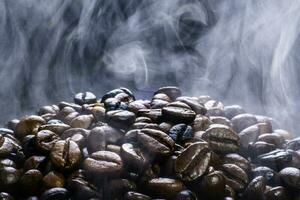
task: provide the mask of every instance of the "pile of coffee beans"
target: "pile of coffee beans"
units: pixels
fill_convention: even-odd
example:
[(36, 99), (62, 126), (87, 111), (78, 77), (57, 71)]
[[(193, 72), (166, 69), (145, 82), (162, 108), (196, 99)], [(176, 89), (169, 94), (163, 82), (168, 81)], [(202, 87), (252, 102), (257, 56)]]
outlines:
[(293, 139), (290, 133), (281, 129), (276, 129), (271, 118), (246, 113), (244, 109), (237, 105), (225, 106), (220, 102), (208, 96), (191, 97), (183, 96), (179, 88), (169, 86), (158, 89), (151, 100), (136, 100), (131, 91), (125, 88), (113, 89), (99, 99), (91, 92), (75, 94), (74, 103), (61, 102), (57, 105), (50, 105), (40, 108), (36, 114), (13, 120), (7, 123), (6, 128), (0, 128), (0, 199), (57, 200), (65, 199), (116, 200), (149, 200), (153, 199), (182, 200), (300, 200), (300, 138)]

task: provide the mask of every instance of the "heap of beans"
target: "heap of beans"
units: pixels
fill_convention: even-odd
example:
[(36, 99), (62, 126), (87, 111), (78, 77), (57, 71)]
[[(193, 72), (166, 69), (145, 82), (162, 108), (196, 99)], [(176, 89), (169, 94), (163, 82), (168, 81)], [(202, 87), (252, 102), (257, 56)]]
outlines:
[(131, 91), (123, 87), (108, 92), (100, 100), (91, 92), (75, 94), (74, 103), (62, 102), (57, 105), (43, 106), (36, 114), (13, 120), (7, 123), (7, 128), (0, 128), (0, 199), (58, 200), (63, 199), (106, 199), (144, 200), (157, 199), (193, 200), (229, 200), (234, 199), (253, 200), (300, 200), (300, 138), (292, 139), (291, 134), (281, 129), (273, 130), (271, 118), (246, 113), (239, 105), (226, 106), (208, 96), (192, 97), (183, 96), (178, 87), (160, 87), (154, 94), (152, 100), (136, 100)]

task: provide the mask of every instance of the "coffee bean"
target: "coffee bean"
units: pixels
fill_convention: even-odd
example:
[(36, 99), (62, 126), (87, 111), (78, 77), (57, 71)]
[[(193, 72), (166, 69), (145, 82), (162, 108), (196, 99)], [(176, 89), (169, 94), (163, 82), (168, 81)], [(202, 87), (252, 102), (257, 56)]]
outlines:
[(152, 129), (142, 129), (137, 135), (139, 143), (146, 149), (151, 153), (155, 155), (159, 155), (163, 156), (170, 155), (173, 151), (174, 146), (174, 142), (172, 138), (170, 136), (163, 132), (158, 130)]
[(88, 151), (91, 153), (102, 150), (105, 150), (106, 144), (106, 138), (105, 133), (101, 127), (96, 127), (92, 129), (87, 139), (87, 143)]
[(106, 114), (106, 119), (111, 126), (118, 128), (122, 128), (127, 129), (135, 122), (135, 118), (136, 118), (135, 114), (129, 111), (121, 110), (117, 110), (113, 111), (108, 111)]
[(272, 144), (273, 144), (278, 148), (280, 148), (282, 145), (284, 141), (284, 140), (279, 134), (273, 133), (266, 133), (264, 134), (263, 134), (258, 137), (258, 141), (261, 141), (266, 142)]
[(229, 127), (233, 126), (232, 125), (230, 121), (230, 119), (229, 121), (226, 117), (218, 116), (212, 116), (209, 118), (212, 122), (212, 123), (216, 124), (220, 124), (225, 125)]
[(224, 164), (234, 164), (238, 166), (246, 172), (248, 172), (250, 169), (251, 168), (250, 163), (248, 160), (238, 154), (237, 154), (231, 153), (233, 154), (226, 154), (226, 155), (222, 157), (222, 160)]
[(285, 164), (291, 162), (292, 158), (292, 154), (290, 152), (283, 150), (275, 150), (268, 153), (260, 155), (257, 159), (256, 162), (260, 163), (262, 165), (267, 166), (277, 171), (282, 169)]
[(80, 115), (76, 117), (71, 121), (71, 124), (70, 122), (71, 127), (76, 128), (81, 128), (88, 129), (93, 121), (93, 115)]
[(59, 135), (63, 134), (62, 133), (70, 128), (70, 126), (59, 121), (59, 122), (52, 123), (50, 122), (54, 120), (50, 120), (49, 122), (48, 120), (48, 123), (39, 127), (39, 130), (49, 130)]
[(97, 99), (95, 95), (91, 92), (82, 92), (84, 93), (79, 93), (75, 95), (74, 100), (75, 103), (81, 105), (85, 104), (89, 104), (96, 103), (97, 101)]
[(204, 106), (203, 104), (199, 103), (198, 99), (194, 99), (190, 97), (179, 97), (175, 100), (178, 101), (182, 102), (186, 104), (197, 114), (205, 115), (207, 111), (207, 110)]
[(154, 178), (149, 181), (147, 185), (147, 189), (150, 193), (152, 196), (160, 198), (172, 199), (173, 198), (177, 195), (177, 193), (183, 190), (184, 188), (184, 186), (182, 182), (178, 180), (174, 179), (166, 178)]
[(36, 142), (36, 144), (37, 148), (44, 152), (49, 152), (57, 141), (59, 140), (59, 136), (53, 132), (49, 130), (42, 130), (37, 133), (35, 138)]
[(35, 134), (40, 126), (45, 124), (46, 123), (44, 119), (42, 117), (34, 115), (30, 115), (32, 116), (28, 116), (21, 119), (20, 121), (16, 126), (15, 135), (20, 138), (22, 138), (27, 135), (30, 134)]
[(14, 200), (14, 199), (10, 194), (5, 192), (1, 192), (0, 195), (0, 199), (3, 200)]
[(261, 167), (257, 167), (253, 169), (252, 170), (252, 176), (253, 178), (257, 177), (262, 176), (264, 177), (268, 185), (276, 185), (280, 184), (279, 176), (277, 172), (269, 168), (264, 166), (259, 166)]
[(223, 171), (225, 175), (226, 179), (226, 183), (236, 191), (241, 191), (247, 186), (249, 179), (248, 181), (248, 177), (245, 171), (236, 165), (232, 164), (223, 164)]
[(114, 175), (115, 176), (119, 174), (123, 169), (123, 163), (119, 155), (113, 152), (105, 151), (99, 151), (92, 153), (89, 158), (85, 159), (83, 162), (83, 168), (89, 173), (95, 174), (101, 176), (101, 175), (106, 176), (110, 176)]
[(50, 114), (57, 114), (59, 111), (59, 107), (56, 105), (48, 105), (50, 106), (45, 106), (41, 107), (37, 113), (41, 116), (41, 115)]
[(22, 191), (23, 194), (30, 195), (38, 194), (41, 188), (40, 186), (42, 183), (43, 176), (41, 172), (39, 170), (33, 169), (32, 170), (28, 170), (28, 171), (24, 173), (20, 179), (20, 187)]
[(264, 177), (263, 176), (259, 176), (255, 178), (249, 183), (242, 196), (244, 200), (252, 200), (255, 196), (255, 199), (260, 200), (265, 200), (264, 193), (266, 186), (266, 181)]
[(273, 131), (275, 132), (273, 133), (276, 133), (280, 135), (286, 140), (292, 140), (293, 138), (293, 137), (292, 133), (289, 132), (285, 130), (281, 129), (277, 129)]
[(14, 142), (10, 139), (4, 136), (0, 135), (0, 157), (3, 158), (8, 156), (13, 152), (18, 149), (17, 148), (17, 147)]
[(175, 162), (175, 171), (182, 180), (187, 181), (193, 181), (199, 178), (207, 171), (211, 156), (209, 149), (208, 143), (204, 142), (199, 142), (192, 144), (189, 146), (183, 151), (180, 154), (177, 158)]
[(279, 172), (279, 175), (285, 186), (286, 185), (288, 187), (295, 188), (293, 189), (299, 190), (300, 188), (300, 170), (296, 168), (291, 167), (287, 167), (283, 169)]
[(183, 190), (181, 191), (176, 195), (175, 200), (197, 200), (196, 193), (195, 195), (192, 191), (188, 190)]
[(130, 181), (126, 179), (111, 179), (104, 187), (104, 199), (120, 199), (129, 191), (136, 190), (136, 184), (132, 181)]
[(177, 123), (192, 123), (196, 116), (196, 113), (192, 110), (180, 107), (177, 107), (168, 105), (162, 109), (162, 119), (165, 121)]
[(147, 195), (136, 192), (130, 191), (126, 193), (124, 197), (125, 200), (151, 200), (151, 197), (147, 196)]
[(300, 150), (300, 137), (296, 138), (292, 140), (291, 140), (286, 144), (286, 148), (289, 149), (296, 151)]
[(58, 169), (67, 171), (72, 169), (79, 165), (81, 158), (81, 152), (79, 146), (73, 141), (68, 139), (66, 140), (60, 140), (56, 142), (51, 150), (50, 154), (50, 158), (53, 165), (57, 167)]
[(50, 172), (46, 174), (43, 178), (43, 184), (45, 188), (51, 188), (60, 187), (64, 187), (65, 183), (65, 180), (63, 174), (60, 173), (55, 171), (50, 171)]
[(140, 109), (138, 112), (137, 116), (138, 114), (138, 116), (150, 118), (153, 122), (157, 122), (161, 120), (162, 116), (162, 110), (160, 109)]
[(286, 200), (290, 199), (285, 188), (281, 186), (277, 186), (277, 187), (272, 188), (268, 191), (265, 193), (266, 199), (275, 200)]
[(73, 141), (78, 144), (79, 147), (83, 148), (86, 144), (86, 140), (89, 134), (89, 131), (85, 129), (79, 128), (70, 128), (62, 133), (62, 135), (60, 135), (61, 139), (65, 140), (69, 138)]
[(92, 184), (86, 180), (82, 177), (74, 177), (68, 181), (68, 188), (71, 192), (73, 198), (76, 199), (80, 200), (81, 199), (88, 199), (100, 197), (100, 195), (97, 190), (96, 186)]
[(11, 192), (16, 190), (17, 189), (16, 187), (21, 175), (21, 173), (19, 170), (12, 167), (2, 167), (4, 168), (0, 168), (0, 185), (1, 191)]
[(119, 100), (115, 98), (109, 98), (105, 100), (104, 103), (104, 108), (107, 110), (105, 111), (121, 110), (126, 110), (128, 109), (128, 105), (126, 103), (122, 102)]
[(231, 121), (233, 126), (234, 132), (235, 130), (238, 134), (246, 128), (255, 124), (257, 124), (257, 120), (255, 116), (251, 114), (239, 114), (232, 118)]
[(233, 105), (229, 106), (225, 106), (224, 108), (224, 112), (227, 119), (228, 118), (230, 120), (234, 117), (240, 114), (244, 114), (245, 112), (245, 111), (241, 106), (237, 105)]
[(185, 124), (178, 124), (174, 126), (169, 130), (169, 136), (176, 142), (183, 142), (189, 139), (192, 139), (194, 135), (193, 132), (192, 127)]
[(202, 178), (200, 184), (200, 188), (199, 193), (200, 191), (201, 196), (203, 196), (207, 199), (217, 200), (218, 199), (222, 199), (223, 196), (224, 198), (225, 192), (225, 187), (226, 183), (225, 182), (225, 178), (222, 172), (218, 171), (213, 171), (215, 172), (212, 172)]
[(208, 117), (200, 115), (197, 115), (193, 123), (192, 122), (192, 127), (194, 131), (194, 132), (201, 131), (205, 131), (212, 123)]
[(203, 135), (202, 138), (207, 141), (212, 149), (217, 152), (223, 153), (227, 153), (236, 152), (239, 148), (239, 136), (233, 130), (228, 127), (224, 125), (215, 124), (217, 125), (215, 125), (210, 126)]
[(132, 101), (134, 102), (130, 102), (128, 105), (128, 110), (136, 114), (138, 114), (139, 110), (143, 109), (147, 109), (146, 105), (141, 102), (137, 101)]
[(52, 188), (48, 190), (46, 190), (43, 194), (42, 193), (41, 200), (68, 200), (69, 198), (69, 192), (64, 188), (56, 187), (58, 188)]
[(173, 100), (174, 100), (178, 97), (181, 96), (181, 92), (179, 88), (178, 87), (170, 86), (165, 86), (167, 87), (162, 87), (157, 90), (154, 94), (162, 93), (167, 95), (168, 96)]
[(131, 168), (141, 170), (144, 168), (148, 161), (146, 160), (145, 156), (141, 151), (139, 148), (135, 148), (132, 144), (128, 143), (124, 143), (121, 148), (121, 155), (122, 159), (129, 168)]
[(256, 142), (257, 139), (260, 134), (260, 132), (259, 128), (257, 124), (250, 126), (246, 128), (242, 131), (239, 133), (240, 141), (240, 146), (242, 151), (247, 154), (249, 143), (254, 142)]

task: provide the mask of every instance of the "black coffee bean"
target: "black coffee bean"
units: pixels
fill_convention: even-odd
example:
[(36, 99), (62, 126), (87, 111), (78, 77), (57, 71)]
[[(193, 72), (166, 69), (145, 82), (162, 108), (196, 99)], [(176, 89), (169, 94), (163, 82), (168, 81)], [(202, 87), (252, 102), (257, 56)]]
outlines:
[(275, 150), (276, 148), (277, 147), (273, 144), (268, 143), (260, 141), (253, 143), (249, 143), (248, 150), (248, 156), (253, 157), (251, 158), (256, 158), (258, 156), (263, 154), (268, 153)]
[(108, 111), (106, 114), (106, 119), (111, 126), (118, 128), (123, 128), (128, 129), (135, 121), (136, 116), (135, 115), (133, 112), (122, 110), (116, 110), (114, 111)]
[(179, 88), (178, 87), (170, 86), (165, 86), (167, 87), (162, 87), (157, 90), (154, 94), (162, 93), (167, 95), (168, 96), (173, 100), (174, 100), (178, 97), (181, 96), (181, 92)]
[(265, 192), (265, 195), (266, 199), (271, 200), (286, 200), (290, 199), (290, 198), (287, 192), (286, 188), (285, 188), (281, 186), (276, 186), (278, 187), (271, 188), (269, 191)]
[(250, 126), (244, 129), (244, 130), (239, 133), (240, 141), (240, 147), (242, 151), (244, 154), (248, 154), (248, 149), (249, 143), (253, 143), (257, 141), (258, 136), (260, 135), (260, 131), (258, 125), (256, 124), (251, 126)]
[(296, 151), (300, 150), (300, 137), (296, 138), (292, 140), (291, 140), (286, 144), (286, 148), (289, 149)]
[(292, 154), (288, 151), (278, 149), (265, 154), (260, 155), (257, 159), (256, 162), (260, 163), (262, 165), (267, 166), (277, 171), (281, 170), (286, 163), (290, 163), (292, 160)]
[(280, 184), (280, 181), (278, 173), (270, 168), (264, 166), (260, 166), (253, 169), (252, 170), (252, 178), (259, 177), (259, 176), (263, 176), (265, 179), (267, 183), (267, 184), (272, 186)]
[(68, 200), (70, 196), (69, 192), (64, 188), (60, 188), (58, 187), (56, 188), (52, 188), (48, 190), (47, 190), (42, 194), (41, 199), (42, 200)]
[(225, 175), (226, 179), (226, 183), (236, 191), (239, 192), (243, 190), (247, 185), (249, 181), (248, 177), (245, 171), (236, 165), (232, 164), (223, 164), (223, 171)]
[(264, 193), (266, 186), (266, 181), (264, 177), (263, 176), (259, 176), (255, 178), (250, 182), (245, 190), (242, 195), (243, 199), (248, 200), (252, 200), (255, 196), (255, 199), (260, 200), (264, 200), (265, 198)]
[(240, 114), (238, 115), (237, 115), (231, 119), (232, 125), (233, 125), (233, 129), (238, 133), (239, 133), (245, 129), (246, 128), (255, 124), (257, 124), (257, 120), (255, 116), (251, 114)]
[(160, 198), (173, 199), (177, 194), (178, 193), (184, 189), (184, 187), (183, 183), (179, 180), (167, 178), (154, 178), (149, 181), (146, 187), (147, 187), (147, 189), (151, 195), (151, 196)]
[(185, 124), (178, 124), (174, 126), (169, 130), (169, 135), (174, 141), (179, 142), (184, 142), (185, 140), (192, 139), (194, 135), (193, 132), (192, 127)]
[(166, 105), (162, 110), (162, 119), (165, 121), (176, 123), (192, 123), (196, 116), (196, 114), (193, 110), (181, 107), (177, 107), (169, 105)]
[(101, 175), (106, 176), (116, 176), (123, 171), (123, 163), (120, 156), (117, 154), (113, 152), (107, 151), (98, 151), (93, 153), (92, 153), (89, 158), (86, 158), (83, 162), (83, 168), (89, 173), (101, 176)]
[(208, 142), (213, 151), (221, 153), (227, 153), (236, 152), (239, 148), (239, 138), (238, 134), (228, 127), (224, 125), (215, 124), (210, 126), (203, 135), (202, 138)]
[(84, 93), (79, 93), (75, 95), (74, 100), (75, 103), (81, 105), (85, 104), (89, 104), (96, 103), (97, 101), (97, 97), (91, 92), (82, 92)]
[(105, 100), (104, 103), (104, 108), (107, 110), (105, 111), (121, 110), (126, 110), (128, 109), (128, 105), (126, 103), (122, 102), (119, 100), (115, 98), (109, 98)]
[(18, 181), (19, 181), (21, 174), (21, 173), (19, 170), (12, 167), (2, 167), (4, 168), (0, 168), (0, 185), (1, 191), (13, 191), (16, 189)]
[(179, 97), (175, 100), (178, 101), (182, 102), (186, 104), (197, 114), (205, 115), (207, 111), (207, 110), (204, 106), (203, 104), (199, 103), (198, 99), (196, 99), (189, 97)]
[(181, 191), (176, 195), (175, 200), (197, 200), (197, 198), (196, 194), (189, 190), (185, 190)]
[(70, 191), (72, 195), (72, 198), (80, 200), (81, 199), (88, 199), (100, 197), (100, 195), (97, 190), (96, 186), (92, 184), (86, 180), (82, 177), (74, 177), (68, 181), (68, 188)]
[(13, 152), (18, 149), (17, 148), (17, 147), (13, 141), (7, 137), (0, 135), (0, 157), (3, 158), (8, 156)]
[(88, 129), (91, 125), (94, 119), (93, 115), (89, 114), (90, 115), (80, 115), (72, 119), (70, 123), (70, 126), (74, 128), (79, 128)]
[(299, 190), (300, 188), (300, 170), (296, 168), (292, 167), (287, 167), (283, 169), (279, 172), (279, 175), (284, 185), (285, 185), (294, 189)]
[(28, 171), (24, 173), (20, 179), (20, 187), (23, 194), (28, 195), (34, 195), (38, 194), (41, 189), (40, 185), (41, 187), (43, 177), (42, 173), (38, 170), (35, 169), (29, 170)]
[(72, 169), (79, 165), (82, 155), (79, 146), (73, 141), (68, 139), (66, 140), (60, 140), (56, 142), (51, 150), (50, 154), (50, 158), (53, 165), (57, 167), (58, 169), (67, 171)]
[(222, 157), (222, 160), (225, 165), (226, 164), (234, 164), (240, 167), (241, 168), (246, 172), (248, 172), (250, 169), (251, 168), (250, 163), (247, 159), (243, 157), (238, 154), (227, 154)]
[(147, 159), (143, 153), (139, 148), (135, 148), (132, 144), (128, 143), (124, 143), (121, 148), (121, 156), (124, 163), (128, 167), (133, 169), (142, 170), (148, 162)]
[(152, 198), (148, 196), (147, 195), (132, 191), (130, 191), (126, 193), (124, 197), (125, 200), (151, 200)]
[(182, 180), (187, 181), (193, 181), (199, 178), (207, 171), (208, 167), (211, 157), (211, 153), (209, 149), (208, 143), (204, 142), (199, 142), (192, 144), (185, 149), (185, 150), (180, 153), (175, 162), (175, 171)]

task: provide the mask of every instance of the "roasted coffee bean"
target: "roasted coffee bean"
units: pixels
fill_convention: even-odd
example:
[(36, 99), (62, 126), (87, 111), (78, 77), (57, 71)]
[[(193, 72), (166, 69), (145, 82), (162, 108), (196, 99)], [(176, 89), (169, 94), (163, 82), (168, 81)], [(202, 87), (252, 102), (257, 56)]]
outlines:
[(126, 179), (111, 179), (104, 187), (104, 199), (120, 199), (129, 191), (135, 191), (137, 186), (136, 185), (133, 181), (130, 181)]
[(111, 126), (118, 128), (124, 129), (128, 129), (135, 121), (136, 116), (135, 115), (134, 113), (129, 111), (123, 110), (117, 110), (113, 111), (108, 111), (106, 114), (106, 119)]
[(21, 173), (19, 170), (12, 167), (2, 167), (4, 168), (0, 168), (0, 185), (1, 191), (8, 191), (8, 192), (16, 190), (17, 184), (20, 178), (21, 174)]
[[(128, 97), (130, 97), (130, 101), (134, 101), (135, 99), (134, 95), (133, 94), (129, 89), (125, 88), (122, 87), (122, 88), (115, 89), (106, 93), (101, 99), (101, 102), (104, 102), (107, 98), (111, 98), (114, 97), (119, 94), (123, 93), (127, 94)], [(129, 101), (128, 98), (127, 101)]]
[(89, 131), (85, 129), (79, 128), (70, 128), (62, 133), (62, 135), (60, 135), (61, 139), (65, 140), (69, 138), (73, 141), (78, 144), (79, 147), (83, 148), (86, 144), (86, 138), (88, 137), (89, 133)]
[(68, 188), (71, 192), (74, 199), (79, 199), (77, 200), (84, 199), (88, 199), (100, 197), (100, 195), (97, 190), (96, 186), (87, 181), (82, 177), (74, 177), (68, 181)]
[(234, 132), (235, 130), (238, 134), (246, 128), (255, 124), (257, 124), (257, 120), (255, 116), (251, 114), (239, 114), (232, 118), (231, 121), (233, 126)]
[(196, 114), (193, 110), (185, 108), (166, 105), (162, 110), (162, 118), (164, 121), (176, 123), (192, 123), (196, 116)]
[(274, 133), (276, 133), (280, 135), (286, 140), (292, 140), (293, 139), (293, 135), (289, 132), (285, 130), (281, 129), (278, 129), (274, 130)]
[(46, 123), (44, 119), (42, 117), (34, 115), (30, 115), (32, 116), (29, 116), (22, 118), (18, 124), (16, 126), (15, 134), (18, 138), (22, 138), (27, 135), (30, 134), (35, 134), (38, 130), (40, 126), (45, 124)]
[(167, 131), (168, 133), (171, 128), (172, 128), (173, 124), (171, 123), (165, 122), (163, 122), (159, 124), (160, 131), (161, 129), (162, 131), (167, 133)]
[(207, 110), (204, 106), (203, 104), (199, 103), (198, 99), (196, 97), (195, 99), (190, 97), (179, 97), (175, 100), (178, 101), (182, 102), (186, 104), (197, 114), (205, 115), (207, 111)]
[(182, 191), (184, 188), (184, 187), (183, 183), (179, 180), (167, 178), (153, 178), (155, 179), (151, 179), (146, 186), (148, 191), (150, 192), (151, 196), (161, 198), (172, 199), (176, 196), (178, 192)]
[(69, 198), (69, 193), (65, 188), (61, 188), (57, 187), (58, 188), (52, 188), (48, 190), (47, 190), (42, 194), (41, 199), (42, 200), (68, 200)]
[(123, 163), (120, 156), (117, 154), (113, 152), (105, 151), (98, 151), (93, 153), (92, 153), (89, 158), (85, 159), (83, 162), (83, 168), (89, 173), (95, 174), (101, 176), (116, 176), (123, 171)]
[(87, 141), (87, 147), (89, 152), (92, 153), (98, 151), (105, 150), (106, 144), (105, 131), (104, 133), (103, 128), (99, 127), (94, 127), (96, 128), (93, 128), (88, 136)]
[(242, 152), (247, 153), (245, 152), (248, 151), (249, 142), (250, 143), (256, 142), (259, 135), (260, 135), (260, 131), (258, 125), (256, 124), (251, 126), (250, 126), (246, 128), (242, 131), (239, 133), (240, 141), (240, 147)]
[(137, 101), (132, 101), (134, 102), (130, 102), (128, 105), (128, 110), (136, 114), (138, 114), (139, 110), (143, 109), (147, 109), (146, 105), (141, 102)]
[(296, 151), (300, 150), (300, 137), (296, 138), (292, 140), (291, 140), (286, 144), (286, 148), (289, 149)]
[(43, 178), (43, 184), (45, 188), (51, 188), (60, 187), (64, 187), (65, 183), (65, 180), (63, 174), (60, 173), (55, 171), (50, 171), (50, 172), (46, 174)]
[(66, 102), (63, 101), (59, 103), (58, 106), (60, 109), (61, 110), (63, 110), (63, 108), (67, 107), (74, 108), (72, 109), (78, 112), (81, 112), (82, 110), (82, 106), (78, 105), (78, 104)]
[(151, 154), (164, 156), (169, 155), (173, 152), (174, 144), (175, 144), (173, 140), (170, 136), (163, 132), (158, 130), (152, 129), (143, 129), (138, 133), (137, 137), (139, 142), (143, 147), (143, 148), (147, 149), (147, 151), (151, 153)]
[(60, 135), (65, 131), (69, 129), (70, 127), (69, 125), (65, 124), (59, 120), (52, 120), (48, 121), (48, 123), (39, 127), (39, 130), (49, 130), (59, 135)]
[(152, 198), (148, 196), (147, 195), (132, 191), (130, 191), (126, 193), (124, 197), (125, 200), (151, 200)]
[(41, 189), (40, 185), (41, 187), (43, 177), (42, 173), (38, 170), (35, 169), (29, 170), (28, 171), (24, 173), (20, 179), (20, 187), (22, 191), (23, 194), (30, 195), (38, 194)]
[(300, 170), (296, 168), (292, 167), (287, 167), (283, 169), (279, 172), (279, 175), (284, 185), (285, 185), (294, 189), (299, 190), (300, 188)]
[(263, 154), (258, 157), (256, 162), (257, 162), (264, 166), (267, 166), (277, 171), (281, 170), (286, 163), (290, 163), (292, 159), (292, 154), (289, 152), (284, 150), (280, 150), (278, 149), (265, 154)]
[(72, 169), (79, 165), (82, 155), (79, 146), (73, 141), (68, 139), (66, 140), (60, 140), (56, 142), (51, 150), (50, 154), (50, 158), (53, 165), (57, 167), (58, 169), (67, 171)]
[(228, 185), (226, 185), (225, 188), (225, 195), (226, 197), (230, 197), (234, 199), (236, 197), (236, 193), (233, 189), (233, 188)]
[(37, 133), (35, 138), (36, 142), (36, 144), (37, 148), (44, 152), (49, 152), (57, 141), (59, 140), (59, 136), (53, 132), (49, 130), (42, 130)]
[(11, 121), (7, 122), (6, 126), (7, 128), (12, 130), (15, 131), (17, 124), (21, 121), (17, 119), (12, 119), (14, 120), (9, 120)]
[(10, 194), (5, 192), (1, 192), (0, 195), (0, 199), (3, 200), (14, 200), (14, 199)]
[(125, 133), (120, 130), (113, 127), (106, 125), (102, 125), (104, 126), (100, 126), (100, 130), (97, 131), (103, 132), (103, 133), (105, 136), (105, 140), (107, 143), (114, 144), (118, 143), (118, 142), (123, 138), (124, 134)]
[(104, 108), (107, 110), (105, 111), (121, 110), (126, 110), (128, 109), (128, 105), (126, 103), (122, 102), (119, 100), (115, 98), (109, 98), (105, 100), (104, 103)]
[(80, 115), (76, 117), (70, 122), (71, 127), (76, 128), (82, 128), (86, 129), (89, 128), (92, 123), (94, 118), (93, 115)]
[(78, 112), (73, 112), (69, 114), (61, 120), (64, 121), (64, 123), (69, 124), (71, 123), (73, 119), (74, 119), (80, 115)]
[(243, 193), (242, 197), (246, 200), (252, 200), (255, 196), (255, 199), (260, 200), (265, 200), (264, 193), (266, 186), (266, 181), (264, 177), (263, 176), (259, 176), (255, 178), (248, 184), (248, 185), (244, 192)]
[(236, 152), (239, 148), (239, 136), (233, 130), (228, 127), (224, 125), (215, 124), (215, 125), (210, 126), (203, 135), (202, 138), (208, 142), (213, 151), (221, 153), (227, 153)]
[(81, 105), (85, 104), (89, 104), (96, 103), (97, 101), (97, 99), (95, 95), (91, 92), (82, 92), (84, 93), (79, 93), (75, 95), (74, 100), (75, 103)]
[(267, 133), (263, 134), (258, 137), (258, 141), (262, 141), (266, 142), (270, 144), (274, 144), (277, 148), (280, 148), (284, 142), (284, 140), (279, 134), (273, 133)]
[(255, 158), (260, 155), (263, 154), (270, 152), (276, 149), (276, 146), (273, 144), (268, 143), (260, 141), (254, 143), (249, 143), (248, 149), (249, 153), (248, 155), (252, 157), (253, 158)]
[(267, 167), (263, 166), (260, 166), (253, 169), (252, 170), (252, 176), (253, 178), (257, 177), (262, 176), (264, 177), (268, 185), (276, 185), (280, 184), (280, 181), (279, 176), (277, 172)]
[(204, 142), (198, 142), (193, 144), (192, 144), (185, 149), (185, 150), (180, 153), (175, 162), (175, 171), (180, 178), (185, 181), (193, 181), (199, 178), (207, 171), (211, 156), (211, 153), (209, 149), (208, 143)]
[(225, 196), (225, 187), (226, 185), (225, 178), (222, 172), (218, 171), (214, 171), (205, 176), (201, 179), (199, 190), (199, 191), (202, 197), (203, 196), (207, 199), (215, 200), (220, 199)]
[(234, 164), (238, 166), (244, 170), (246, 172), (248, 172), (250, 169), (251, 168), (250, 163), (248, 160), (238, 154), (227, 154), (222, 157), (222, 160), (225, 165), (226, 164)]
[(225, 117), (229, 119), (230, 120), (234, 117), (240, 114), (244, 114), (245, 112), (245, 111), (241, 106), (237, 105), (232, 105), (230, 106), (225, 106), (224, 109)]
[(194, 131), (194, 132), (201, 131), (205, 131), (212, 123), (208, 117), (200, 115), (197, 115), (193, 123), (192, 122), (192, 127)]
[(218, 116), (212, 116), (209, 118), (212, 122), (212, 123), (216, 124), (220, 124), (225, 125), (229, 127), (233, 126), (232, 125), (230, 121), (230, 119), (229, 121), (226, 117)]
[(0, 168), (7, 167), (11, 167), (16, 168), (16, 164), (13, 160), (7, 159), (1, 159), (0, 162)]
[(178, 124), (174, 126), (169, 130), (169, 135), (174, 141), (179, 142), (183, 142), (189, 139), (192, 139), (194, 135), (193, 132), (192, 127), (185, 124)]
[(121, 148), (121, 155), (122, 159), (125, 163), (124, 164), (128, 166), (130, 168), (141, 170), (144, 168), (147, 163), (147, 160), (145, 156), (141, 151), (139, 148), (135, 148), (132, 144), (128, 143), (124, 143)]
[(185, 190), (181, 191), (176, 195), (175, 200), (197, 200), (197, 198), (196, 194), (189, 190)]
[(278, 187), (271, 188), (269, 191), (265, 192), (265, 196), (267, 200), (286, 200), (290, 199), (288, 194), (285, 188), (281, 186), (276, 186)]
[(226, 183), (236, 191), (240, 192), (241, 191), (247, 186), (249, 179), (248, 181), (248, 177), (245, 171), (236, 165), (232, 164), (223, 164), (223, 171), (225, 175), (226, 179)]
[(162, 110), (160, 109), (140, 109), (138, 112), (137, 116), (138, 114), (138, 116), (150, 118), (153, 122), (157, 122), (161, 120), (162, 116)]
[(109, 151), (113, 152), (119, 155), (121, 155), (121, 147), (117, 145), (110, 144), (106, 146), (106, 150)]
[(8, 156), (13, 152), (16, 150), (17, 150), (17, 148), (14, 142), (10, 139), (4, 136), (0, 135), (0, 157), (3, 158)]
[(178, 97), (181, 96), (181, 92), (179, 88), (178, 87), (170, 86), (165, 86), (167, 87), (162, 87), (157, 90), (154, 94), (162, 93), (165, 94), (173, 100), (174, 100)]
[(151, 108), (154, 109), (161, 108), (167, 105), (170, 101), (167, 101), (159, 99), (153, 99), (151, 102)]
[(50, 114), (57, 114), (59, 111), (59, 107), (56, 105), (48, 105), (50, 106), (45, 106), (41, 107), (37, 113), (41, 116), (41, 115)]

